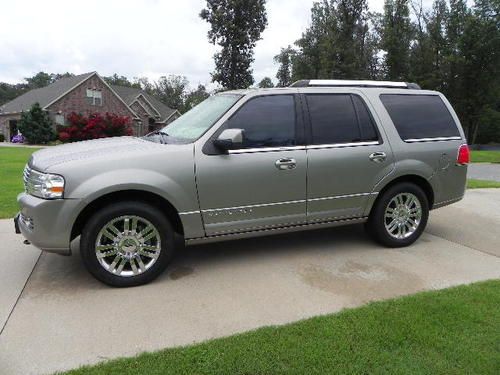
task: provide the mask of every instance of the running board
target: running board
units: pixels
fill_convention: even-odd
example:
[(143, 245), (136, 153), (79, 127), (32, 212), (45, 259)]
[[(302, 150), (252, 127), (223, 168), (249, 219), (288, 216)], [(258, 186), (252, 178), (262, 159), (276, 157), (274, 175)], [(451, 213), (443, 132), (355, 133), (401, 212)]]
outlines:
[(288, 233), (309, 230), (333, 227), (351, 224), (363, 223), (367, 221), (368, 217), (361, 217), (363, 218), (343, 219), (324, 222), (301, 224), (291, 226), (268, 228), (259, 229), (251, 231), (232, 233), (227, 233), (185, 240), (185, 245), (192, 245), (240, 239), (266, 236), (276, 234)]

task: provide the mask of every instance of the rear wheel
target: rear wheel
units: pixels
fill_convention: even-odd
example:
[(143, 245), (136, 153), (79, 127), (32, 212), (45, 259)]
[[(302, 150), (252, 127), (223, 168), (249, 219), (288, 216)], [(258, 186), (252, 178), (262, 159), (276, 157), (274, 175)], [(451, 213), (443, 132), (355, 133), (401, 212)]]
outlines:
[(416, 185), (411, 183), (401, 183), (391, 187), (380, 196), (373, 208), (366, 226), (368, 231), (377, 242), (389, 247), (402, 247), (410, 245), (418, 239), (424, 230), (427, 223), (429, 213), (428, 200), (422, 189)]
[(120, 202), (108, 206), (95, 213), (83, 228), (81, 239), (81, 253), (84, 264), (90, 273), (99, 280), (109, 285), (120, 287), (135, 286), (150, 282), (164, 270), (173, 256), (175, 245), (173, 229), (167, 218), (157, 208), (141, 202)]

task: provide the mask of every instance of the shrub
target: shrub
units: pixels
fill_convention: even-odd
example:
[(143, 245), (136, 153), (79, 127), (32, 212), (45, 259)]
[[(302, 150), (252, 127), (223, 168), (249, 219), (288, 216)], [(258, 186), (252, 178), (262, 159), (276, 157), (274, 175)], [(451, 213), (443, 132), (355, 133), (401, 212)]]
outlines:
[(58, 137), (61, 142), (73, 142), (77, 141), (101, 138), (119, 136), (132, 135), (132, 130), (129, 117), (115, 115), (117, 114), (105, 113), (104, 115), (97, 113), (86, 116), (72, 112), (67, 118), (68, 126), (58, 126)]
[(51, 121), (47, 113), (42, 109), (38, 103), (35, 103), (29, 111), (22, 113), (18, 126), (18, 128), (28, 143), (33, 144), (45, 144), (53, 140), (55, 137)]
[(5, 141), (5, 137), (4, 134), (0, 134), (0, 142), (4, 142)]

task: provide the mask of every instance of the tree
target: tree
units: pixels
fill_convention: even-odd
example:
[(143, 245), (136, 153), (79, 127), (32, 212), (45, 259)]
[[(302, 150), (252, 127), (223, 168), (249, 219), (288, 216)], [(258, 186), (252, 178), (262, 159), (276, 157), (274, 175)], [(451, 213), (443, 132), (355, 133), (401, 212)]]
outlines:
[(333, 78), (337, 79), (372, 78), (377, 74), (376, 64), (377, 58), (376, 40), (370, 29), (368, 9), (366, 0), (324, 0), (320, 2), (314, 3), (311, 12), (311, 25), (296, 42), (298, 50), (293, 58), (292, 71), (292, 80), (315, 78)]
[(381, 40), (381, 47), (386, 53), (384, 60), (384, 74), (387, 79), (392, 80), (407, 80), (409, 72), (409, 62), (410, 46), (413, 32), (409, 13), (409, 0), (385, 0), (384, 13), (382, 21)]
[[(476, 0), (473, 10), (467, 19), (463, 35), (460, 42), (460, 49), (464, 55), (463, 76), (463, 91), (467, 94), (463, 103), (462, 119), (470, 143), (475, 143), (481, 124), (481, 118), (495, 119), (499, 117), (490, 111), (496, 112), (499, 108), (500, 78), (500, 54), (496, 53), (500, 50), (499, 4), (497, 0)], [(485, 116), (485, 111), (490, 112), (489, 116)], [(497, 122), (496, 126), (500, 126)]]
[(119, 76), (115, 72), (112, 76), (104, 77), (103, 78), (109, 85), (113, 85), (129, 87), (136, 88), (141, 88), (141, 86), (139, 82), (131, 82), (127, 77), (123, 76)]
[(277, 87), (285, 87), (289, 86), (292, 82), (292, 60), (294, 55), (294, 51), (291, 46), (285, 47), (287, 48), (282, 48), (279, 54), (274, 57), (274, 61), (279, 64), (278, 70), (276, 76), (278, 80)]
[(0, 106), (7, 102), (8, 102), (12, 100), (16, 97), (20, 95), (21, 95), (27, 91), (27, 88), (25, 84), (10, 84), (2, 82), (0, 82)]
[(39, 103), (35, 103), (29, 111), (22, 113), (18, 126), (19, 130), (30, 144), (45, 144), (53, 140), (55, 137), (51, 121), (47, 113), (40, 107)]
[(259, 82), (258, 87), (261, 88), (270, 88), (274, 87), (274, 85), (270, 77), (265, 77)]
[(152, 89), (152, 94), (168, 106), (174, 109), (182, 110), (184, 104), (185, 96), (185, 92), (189, 84), (188, 80), (184, 76), (176, 75), (170, 75), (168, 76), (163, 76), (158, 79), (158, 81), (154, 82)]
[(212, 74), (212, 82), (218, 82), (224, 89), (231, 89), (246, 88), (252, 85), (254, 81), (250, 67), (253, 60), (253, 50), (267, 24), (267, 16), (265, 6), (265, 0), (207, 0), (206, 8), (201, 11), (200, 17), (212, 26), (208, 33), (208, 39), (213, 44), (218, 44), (222, 49), (214, 55), (215, 70)]
[(183, 113), (190, 110), (191, 109), (209, 97), (210, 95), (207, 91), (205, 86), (201, 84), (199, 84), (197, 88), (197, 89), (190, 91), (185, 97), (185, 99), (182, 111)]
[(25, 78), (29, 89), (41, 88), (49, 85), (62, 78), (73, 76), (73, 74), (67, 72), (62, 74), (56, 73), (48, 73), (41, 71), (34, 75), (35, 76)]

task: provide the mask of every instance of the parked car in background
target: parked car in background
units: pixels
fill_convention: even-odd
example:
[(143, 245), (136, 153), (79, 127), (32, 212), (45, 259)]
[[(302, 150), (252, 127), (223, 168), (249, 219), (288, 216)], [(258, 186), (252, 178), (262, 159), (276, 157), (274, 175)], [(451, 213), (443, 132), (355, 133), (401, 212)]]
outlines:
[(396, 82), (309, 80), (297, 82), (289, 88), (257, 89), (224, 92), (211, 97), (161, 130), (141, 138), (125, 137), (88, 141), (48, 148), (34, 153), (24, 172), (25, 192), (18, 197), (21, 210), (15, 221), (18, 232), (41, 250), (70, 255), (70, 242), (79, 237), (82, 260), (90, 273), (102, 282), (115, 286), (132, 286), (150, 282), (165, 269), (178, 247), (177, 236), (190, 244), (365, 222), (367, 230), (377, 242), (390, 247), (408, 246), (418, 239), (426, 225), (430, 210), (459, 201), (464, 195), (469, 154), (464, 134), (454, 110), (444, 96), (438, 92), (420, 90), (418, 85)]

